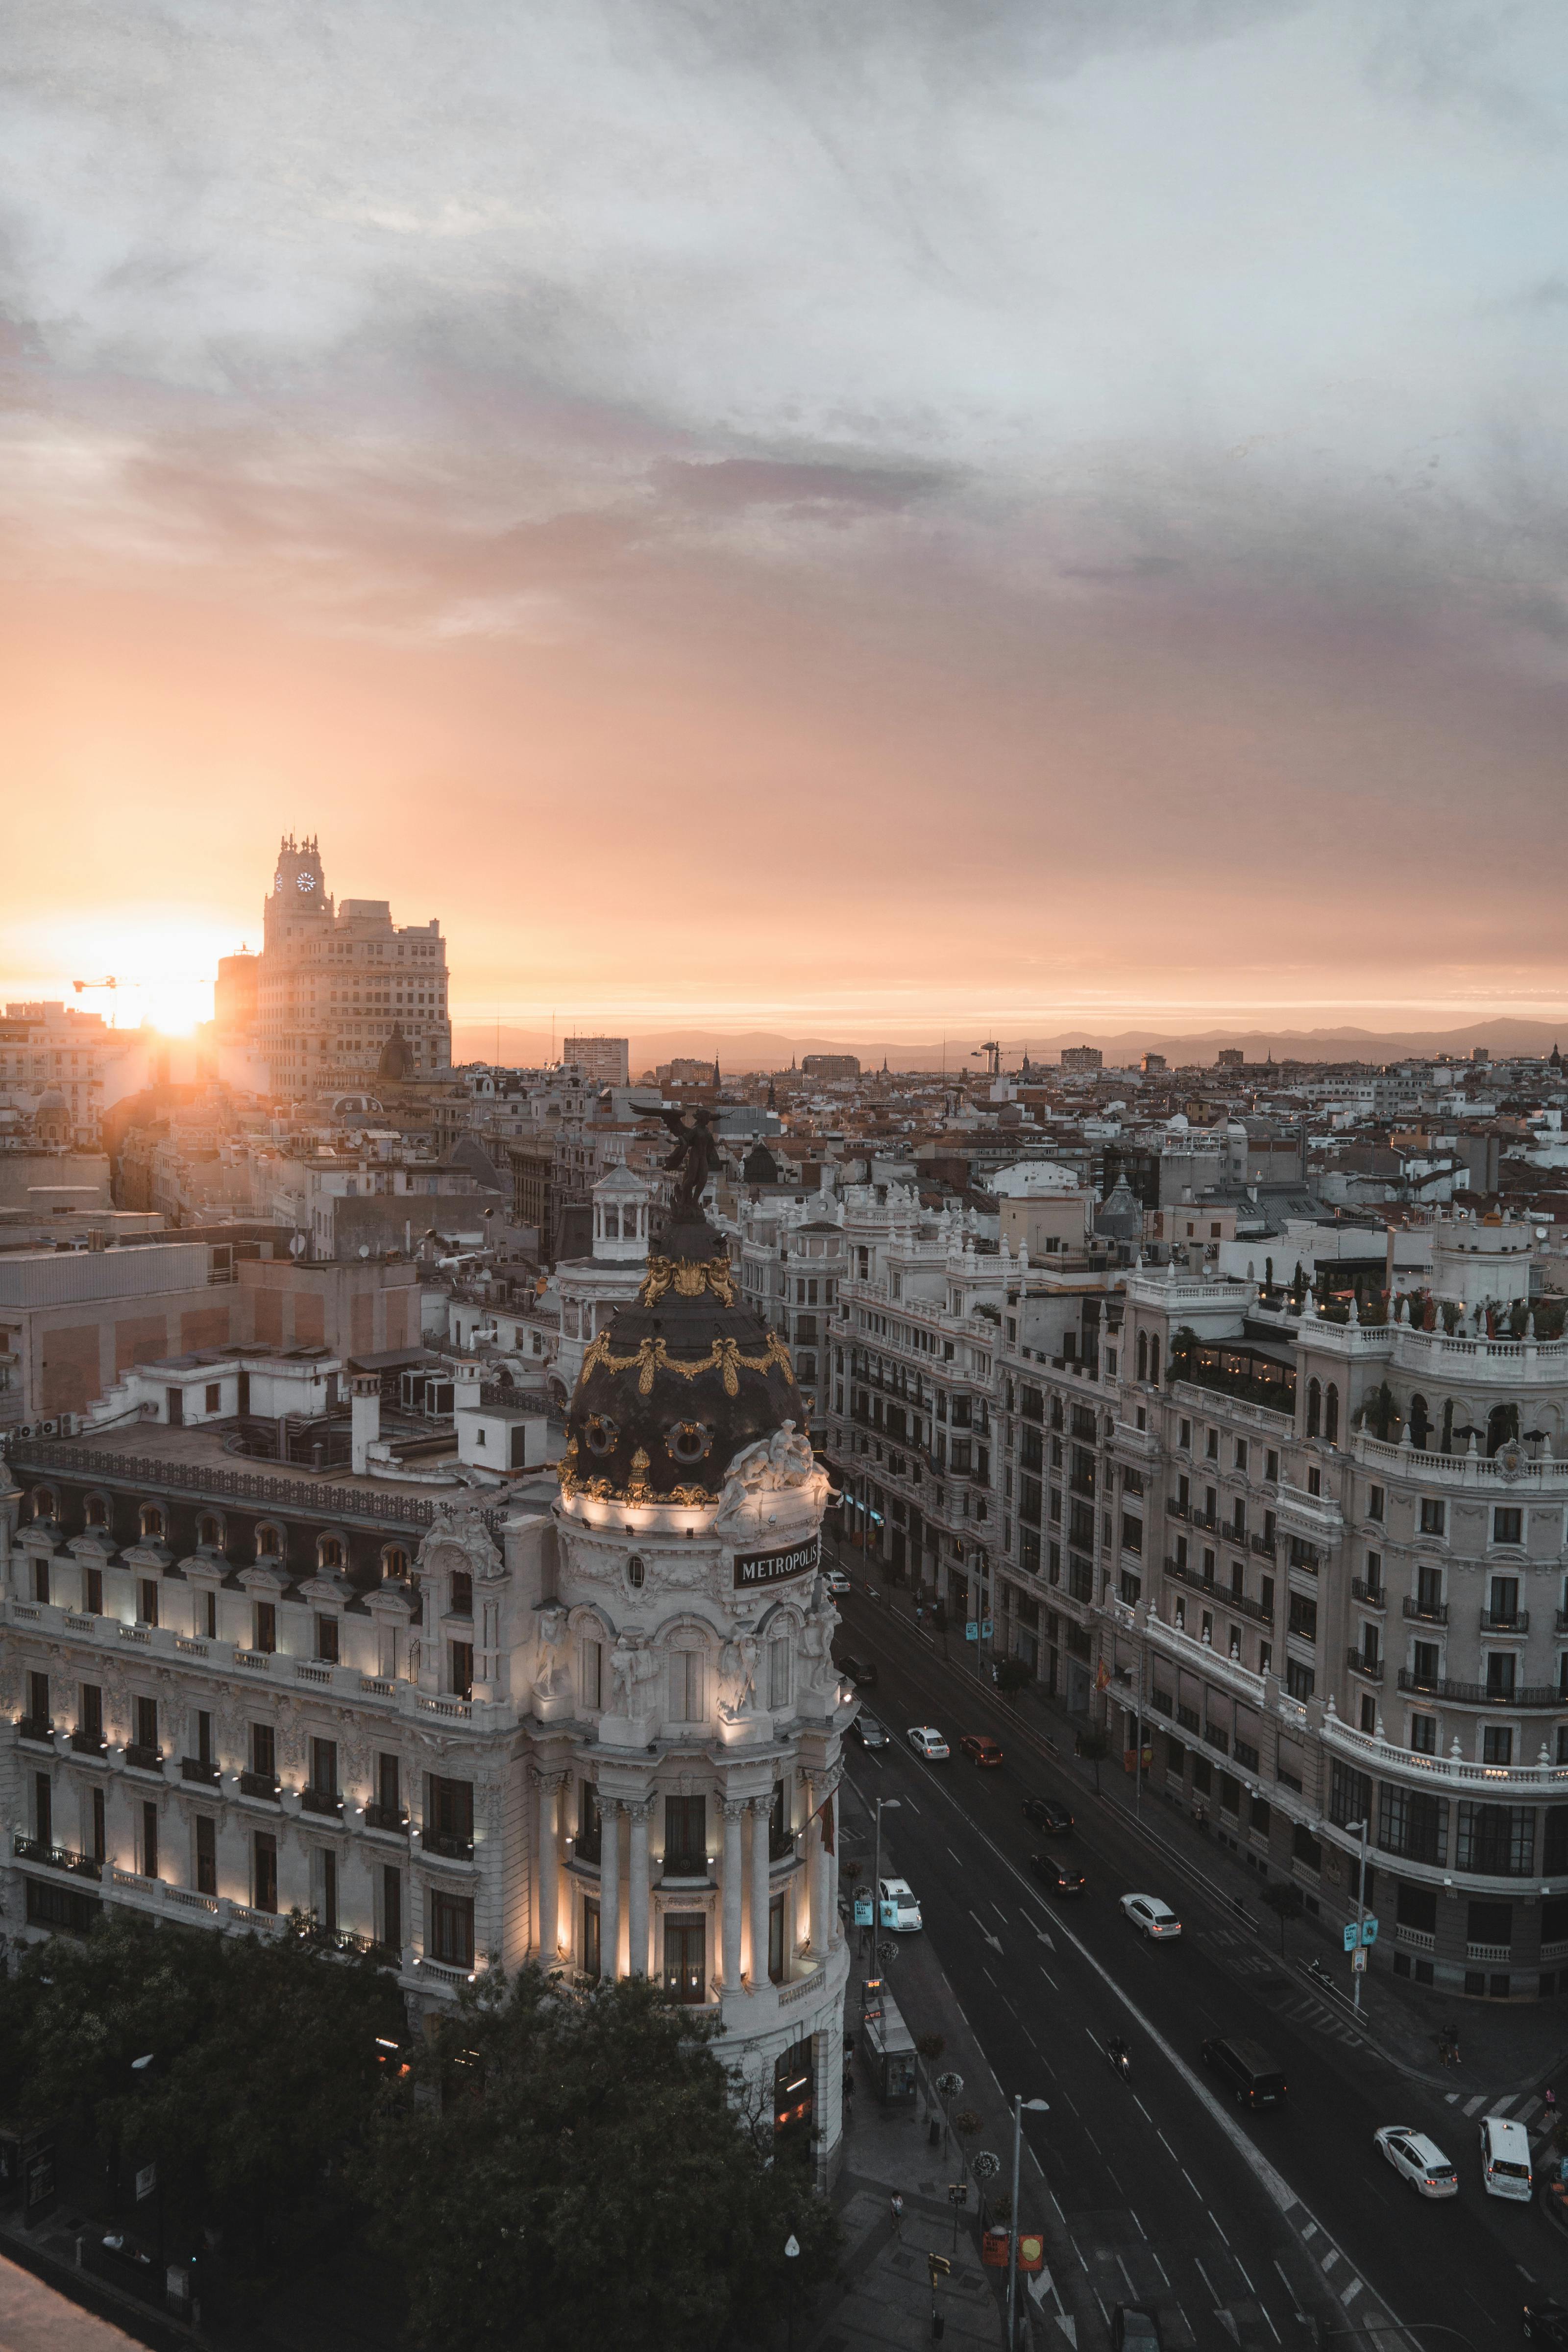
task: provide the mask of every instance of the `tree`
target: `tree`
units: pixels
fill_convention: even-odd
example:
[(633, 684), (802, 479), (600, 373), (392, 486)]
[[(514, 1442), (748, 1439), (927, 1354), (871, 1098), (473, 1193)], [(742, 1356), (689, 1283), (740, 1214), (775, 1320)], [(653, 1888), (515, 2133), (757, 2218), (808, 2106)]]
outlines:
[(1110, 1751), (1110, 1741), (1107, 1733), (1098, 1727), (1090, 1726), (1080, 1730), (1077, 1735), (1076, 1752), (1079, 1758), (1092, 1764), (1096, 1795), (1100, 1794), (1100, 1765)]
[[(629, 2352), (702, 2352), (735, 2342), (760, 2343), (795, 2281), (805, 2292), (829, 2273), (840, 2234), (804, 2162), (759, 2146), (736, 2111), (710, 2026), (679, 2011), (643, 1979), (603, 1982), (587, 1996), (571, 1996), (530, 1968), (505, 1988), (490, 1981), (442, 2019), (413, 2067), (423, 2098), (390, 2086), (373, 2144), (355, 2174), (384, 2251), (400, 2266), (410, 2341), (447, 2352), (535, 2352), (564, 2343), (610, 2343)], [(783, 2251), (792, 2235), (802, 2251), (791, 2261)]]
[(1263, 1887), (1261, 1896), (1264, 1905), (1276, 1914), (1279, 1922), (1280, 1953), (1283, 1958), (1285, 1949), (1285, 1929), (1287, 1922), (1300, 1916), (1304, 1908), (1304, 1899), (1301, 1888), (1294, 1881), (1272, 1880)]
[(300, 1916), (273, 1937), (224, 1937), (113, 1913), (84, 1942), (62, 1937), (26, 1951), (17, 1976), (0, 1986), (0, 2087), (19, 2114), (60, 2116), (101, 2153), (112, 2179), (122, 2158), (156, 2164), (169, 2242), (191, 2249), (211, 2231), (222, 2241), (226, 2265), (260, 2268), (327, 2227), (346, 2210), (342, 2162), (368, 2127), (376, 2105), (384, 2048), (406, 2033), (405, 2009), (393, 1977), (366, 1958), (344, 1958)]
[(995, 1677), (997, 1688), (1005, 1696), (1013, 1696), (1029, 1686), (1034, 1679), (1032, 1671), (1024, 1659), (1010, 1655), (997, 1662)]

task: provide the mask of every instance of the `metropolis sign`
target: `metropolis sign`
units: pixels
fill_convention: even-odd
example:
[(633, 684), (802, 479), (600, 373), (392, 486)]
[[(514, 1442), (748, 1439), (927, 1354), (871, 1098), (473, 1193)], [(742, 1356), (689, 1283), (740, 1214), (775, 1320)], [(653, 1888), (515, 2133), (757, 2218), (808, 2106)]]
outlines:
[(763, 1586), (818, 1569), (820, 1559), (820, 1538), (814, 1535), (810, 1539), (787, 1549), (748, 1555), (736, 1555), (733, 1566), (733, 1588), (740, 1590)]

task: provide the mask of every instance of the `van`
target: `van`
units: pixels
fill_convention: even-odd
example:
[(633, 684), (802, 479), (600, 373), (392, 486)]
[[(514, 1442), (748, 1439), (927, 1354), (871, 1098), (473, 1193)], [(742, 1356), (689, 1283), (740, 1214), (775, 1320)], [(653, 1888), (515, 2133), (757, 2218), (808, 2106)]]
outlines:
[(1239, 2038), (1224, 2036), (1211, 2038), (1201, 2044), (1204, 2060), (1228, 2085), (1239, 2105), (1257, 2107), (1283, 2103), (1289, 2091), (1283, 2070), (1259, 2044)]
[(1516, 2120), (1494, 2116), (1482, 2118), (1479, 2127), (1480, 2156), (1485, 2188), (1491, 2195), (1528, 2202), (1532, 2199), (1532, 2186), (1530, 2142), (1525, 2126)]

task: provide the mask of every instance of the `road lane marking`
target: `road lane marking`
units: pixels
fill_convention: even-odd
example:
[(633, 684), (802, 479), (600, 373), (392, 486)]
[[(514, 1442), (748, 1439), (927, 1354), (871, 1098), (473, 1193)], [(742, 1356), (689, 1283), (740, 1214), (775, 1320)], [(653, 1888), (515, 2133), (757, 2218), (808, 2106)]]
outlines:
[(1305, 2323), (1306, 2315), (1302, 2311), (1293, 2284), (1277, 2258), (1273, 2258), (1273, 2265), (1285, 2286), (1298, 2321)]
[(1310, 2221), (1301, 2228), (1300, 2234), (1304, 2241), (1310, 2241), (1317, 2232), (1317, 2226), (1315, 2222)]
[(1199, 2258), (1194, 2253), (1194, 2262), (1217, 2310), (1222, 2299)]
[(1233, 2256), (1237, 2266), (1247, 2286), (1249, 2294), (1256, 2299), (1257, 2292), (1253, 2283), (1237, 2257)]
[(1329, 2253), (1322, 2258), (1321, 2267), (1326, 2274), (1341, 2258), (1337, 2250), (1331, 2248)]
[(1054, 1991), (1058, 1989), (1056, 1980), (1045, 1968), (1043, 1964), (1040, 1964), (1040, 1971)]
[(1208, 2209), (1210, 2221), (1223, 2242), (1226, 2246), (1228, 2251), (1230, 2242), (1212, 2210)]
[(900, 1801), (905, 1807), (919, 1813), (921, 1810), (911, 1797), (906, 1794), (905, 1798)]
[(1506, 2116), (1514, 2101), (1515, 2094), (1494, 2103), (1489, 2111), (1489, 2115), (1500, 2117)]
[(1282, 2346), (1282, 2339), (1265, 2302), (1258, 2301), (1258, 2306), (1277, 2342)]
[[(958, 1863), (961, 1868), (964, 1866), (963, 1859), (950, 1845), (947, 1850), (953, 1860)], [(972, 1912), (971, 1916), (974, 1916)]]
[(1347, 2308), (1362, 2292), (1362, 2282), (1355, 2278), (1341, 2295), (1342, 2305)]
[(1145, 2242), (1149, 2242), (1147, 2233), (1135, 2210), (1130, 2207), (1129, 2210), (1133, 2221)]
[(1478, 2110), (1485, 2104), (1485, 2095), (1479, 2095), (1466, 2103), (1464, 2108), (1464, 2112), (1467, 2116), (1473, 2116)]

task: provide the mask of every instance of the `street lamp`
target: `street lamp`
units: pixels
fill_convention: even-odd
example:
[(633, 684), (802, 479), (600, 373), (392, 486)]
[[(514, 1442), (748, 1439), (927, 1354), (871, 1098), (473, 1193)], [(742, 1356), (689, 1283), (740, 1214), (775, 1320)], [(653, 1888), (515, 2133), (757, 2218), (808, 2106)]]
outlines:
[(1358, 1883), (1356, 1935), (1355, 1953), (1352, 1957), (1352, 2006), (1359, 2014), (1362, 2004), (1361, 1997), (1362, 1977), (1365, 1966), (1364, 1958), (1357, 1958), (1356, 1955), (1363, 1954), (1363, 1928), (1364, 1921), (1369, 1831), (1369, 1820), (1344, 1824), (1349, 1834), (1360, 1836), (1361, 1853)]
[[(795, 2272), (792, 2267), (787, 2274), (789, 2284), (786, 2321), (788, 2345), (792, 2352), (794, 2344), (795, 2296)], [(785, 2242), (784, 2253), (793, 2265), (801, 2252), (798, 2242), (792, 2231)]]
[(1019, 2222), (1018, 2210), (1021, 2146), (1021, 2116), (1025, 2107), (1037, 2112), (1048, 2112), (1048, 2103), (1039, 2098), (1025, 2100), (1020, 2093), (1014, 2098), (1014, 2136), (1012, 2181), (1012, 2207), (1010, 2218), (1007, 2294), (1007, 2346), (1010, 2352), (1016, 2342), (1016, 2263)]
[(872, 1895), (873, 1910), (873, 1940), (876, 1929), (880, 1926), (880, 1898), (879, 1895), (881, 1819), (884, 1809), (900, 1810), (901, 1801), (892, 1798), (879, 1797), (874, 1802), (875, 1824), (874, 1864)]

